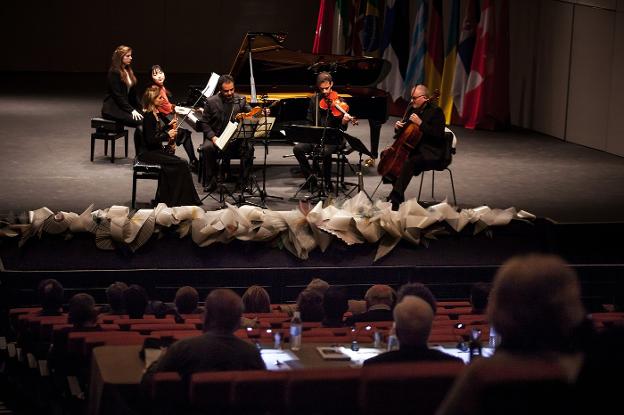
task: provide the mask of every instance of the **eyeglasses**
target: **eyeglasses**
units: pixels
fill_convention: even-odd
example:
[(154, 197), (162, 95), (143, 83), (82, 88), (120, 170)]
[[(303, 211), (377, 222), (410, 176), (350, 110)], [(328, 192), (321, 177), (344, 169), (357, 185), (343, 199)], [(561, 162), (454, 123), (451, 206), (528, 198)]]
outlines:
[(426, 97), (426, 95), (422, 94), (424, 95), (412, 96), (411, 97), (412, 100), (416, 100), (421, 97)]

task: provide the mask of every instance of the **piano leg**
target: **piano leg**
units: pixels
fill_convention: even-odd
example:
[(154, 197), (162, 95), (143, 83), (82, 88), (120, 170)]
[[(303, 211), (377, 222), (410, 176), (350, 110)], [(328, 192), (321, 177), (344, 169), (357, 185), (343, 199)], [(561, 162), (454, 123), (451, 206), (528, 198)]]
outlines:
[(374, 158), (378, 158), (378, 153), (380, 137), (380, 132), (383, 122), (376, 120), (369, 119), (370, 134), (371, 140), (370, 139), (371, 145), (370, 149), (372, 154)]

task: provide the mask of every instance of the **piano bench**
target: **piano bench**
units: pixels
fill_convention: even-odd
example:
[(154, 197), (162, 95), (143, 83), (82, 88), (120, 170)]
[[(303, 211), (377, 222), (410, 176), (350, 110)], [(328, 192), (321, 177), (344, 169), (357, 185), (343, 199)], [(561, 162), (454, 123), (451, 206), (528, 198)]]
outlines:
[(137, 180), (158, 180), (160, 176), (162, 168), (160, 164), (142, 162), (135, 158), (133, 165), (133, 180), (132, 193), (131, 206), (134, 210), (136, 203), (136, 192)]
[(118, 122), (101, 118), (91, 118), (91, 126), (95, 131), (91, 133), (91, 138), (90, 161), (93, 162), (94, 156), (95, 140), (104, 140), (104, 154), (108, 156), (108, 143), (111, 142), (111, 163), (114, 163), (115, 157), (115, 146), (116, 140), (122, 137), (124, 138), (125, 157), (128, 158), (128, 130), (124, 128), (124, 125)]

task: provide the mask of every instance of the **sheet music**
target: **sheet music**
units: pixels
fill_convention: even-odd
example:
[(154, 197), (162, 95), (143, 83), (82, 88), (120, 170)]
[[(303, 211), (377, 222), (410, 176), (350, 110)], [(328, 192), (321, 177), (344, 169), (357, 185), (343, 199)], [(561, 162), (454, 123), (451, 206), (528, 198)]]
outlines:
[(202, 92), (203, 95), (207, 98), (213, 95), (215, 90), (220, 76), (216, 73), (212, 72), (206, 86)]
[(265, 117), (263, 116), (259, 118), (258, 125), (254, 134), (254, 138), (264, 138), (269, 134), (276, 119), (276, 117)]
[(226, 127), (223, 132), (217, 139), (215, 143), (220, 150), (223, 150), (229, 141), (229, 140), (235, 131), (236, 131), (238, 124), (237, 122), (232, 122), (230, 121)]

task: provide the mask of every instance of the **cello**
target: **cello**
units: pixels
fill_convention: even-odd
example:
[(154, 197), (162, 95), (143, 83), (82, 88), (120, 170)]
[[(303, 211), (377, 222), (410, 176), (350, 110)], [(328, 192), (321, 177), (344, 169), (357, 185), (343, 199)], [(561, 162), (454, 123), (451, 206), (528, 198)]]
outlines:
[[(418, 144), (422, 136), (422, 132), (418, 126), (406, 118), (410, 108), (409, 106), (406, 110), (402, 119), (405, 124), (394, 136), (395, 140), (393, 144), (380, 153), (380, 161), (377, 168), (378, 173), (386, 180), (390, 182), (396, 181), (400, 174), (404, 164), (408, 158), (410, 153)], [(422, 104), (420, 114), (427, 103), (436, 101), (441, 93), (436, 89), (431, 96)]]

